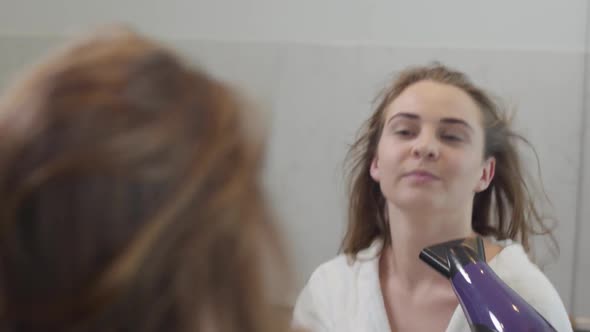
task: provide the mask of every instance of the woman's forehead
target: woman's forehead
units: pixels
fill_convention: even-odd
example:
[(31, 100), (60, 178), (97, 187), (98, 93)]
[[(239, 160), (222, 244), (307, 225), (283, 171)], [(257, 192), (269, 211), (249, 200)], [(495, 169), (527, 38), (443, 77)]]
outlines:
[(472, 98), (464, 91), (454, 86), (430, 81), (422, 81), (414, 84), (405, 89), (386, 109), (386, 121), (398, 113), (407, 113), (417, 115), (419, 119), (430, 120), (438, 120), (444, 118), (453, 118), (460, 119), (473, 125), (480, 123), (481, 119), (481, 112), (478, 106)]

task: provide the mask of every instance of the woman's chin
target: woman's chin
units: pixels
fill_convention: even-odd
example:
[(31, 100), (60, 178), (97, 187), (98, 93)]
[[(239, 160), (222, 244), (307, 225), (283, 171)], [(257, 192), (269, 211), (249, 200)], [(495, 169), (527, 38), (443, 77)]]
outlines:
[(422, 214), (436, 213), (443, 209), (444, 207), (440, 199), (433, 195), (413, 195), (410, 197), (400, 197), (392, 202), (396, 205), (399, 209), (410, 212), (418, 212)]

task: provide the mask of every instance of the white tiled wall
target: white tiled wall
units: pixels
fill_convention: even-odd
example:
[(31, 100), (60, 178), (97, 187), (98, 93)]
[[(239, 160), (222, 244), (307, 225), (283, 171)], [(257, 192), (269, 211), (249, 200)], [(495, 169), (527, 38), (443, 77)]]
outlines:
[(72, 0), (37, 1), (32, 0), (0, 0), (0, 34), (48, 35), (70, 33), (80, 28), (115, 20), (133, 23), (145, 31), (165, 38), (243, 41), (304, 42), (326, 44), (345, 42), (356, 42), (382, 45), (457, 48), (542, 49), (552, 51), (583, 50), (586, 0), (557, 1), (551, 0), (503, 0), (476, 2), (469, 0), (432, 1), (428, 0), (189, 0), (104, 0), (100, 1)]

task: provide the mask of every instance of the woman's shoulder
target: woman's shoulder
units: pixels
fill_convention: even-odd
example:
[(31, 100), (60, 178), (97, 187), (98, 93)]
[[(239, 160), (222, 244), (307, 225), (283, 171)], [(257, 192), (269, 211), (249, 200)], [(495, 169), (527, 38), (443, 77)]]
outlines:
[(377, 240), (367, 248), (354, 255), (341, 254), (317, 267), (298, 296), (293, 313), (293, 326), (303, 327), (315, 331), (322, 331), (331, 330), (335, 324), (339, 324), (353, 317), (360, 298), (371, 294), (374, 286), (379, 284), (374, 282), (378, 277), (378, 259), (383, 245)]
[(568, 316), (564, 305), (558, 292), (550, 280), (541, 270), (529, 257), (522, 246), (516, 242), (509, 242), (504, 247), (489, 264), (496, 274), (510, 287), (520, 295), (560, 331), (567, 331), (569, 324)]
[(364, 283), (363, 280), (372, 280), (378, 272), (378, 260), (382, 246), (381, 240), (376, 240), (367, 248), (362, 250), (353, 256), (342, 253), (318, 266), (311, 275), (306, 284), (303, 293), (307, 292), (319, 296), (330, 298), (338, 298), (346, 294), (353, 292), (355, 288), (361, 287)]
[(555, 290), (552, 284), (545, 274), (540, 269), (529, 257), (522, 246), (516, 242), (511, 242), (503, 248), (489, 264), (499, 277), (516, 290), (520, 292), (530, 292), (536, 294), (536, 297), (551, 295)]
[(377, 264), (381, 251), (383, 245), (381, 240), (377, 239), (368, 247), (353, 255), (342, 253), (318, 266), (312, 274), (310, 278), (309, 282), (324, 282), (332, 284), (344, 281), (350, 281), (350, 279), (358, 276), (362, 272), (366, 272), (373, 271)]
[(537, 280), (541, 282), (550, 282), (545, 275), (534, 262), (533, 262), (525, 251), (522, 245), (517, 242), (510, 241), (502, 244), (502, 249), (489, 263), (490, 267), (501, 277), (506, 280), (516, 280), (516, 281), (528, 279)]

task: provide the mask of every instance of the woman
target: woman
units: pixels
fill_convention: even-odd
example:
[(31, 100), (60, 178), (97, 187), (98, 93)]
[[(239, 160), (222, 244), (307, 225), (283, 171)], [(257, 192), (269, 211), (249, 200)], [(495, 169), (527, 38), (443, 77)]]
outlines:
[(260, 147), (244, 124), (255, 115), (246, 114), (232, 91), (203, 72), (191, 68), (162, 46), (127, 30), (109, 29), (85, 38), (41, 63), (5, 95), (0, 107), (0, 330), (6, 331), (279, 331), (285, 327), (271, 308), (266, 282), (282, 268), (274, 264), (262, 264), (261, 253), (281, 253), (260, 185)]
[(427, 246), (449, 240), (479, 235), (485, 237), (485, 251), (489, 264), (502, 279), (528, 301), (559, 331), (571, 331), (566, 311), (555, 289), (538, 268), (528, 259), (529, 235), (535, 232), (535, 224), (546, 230), (524, 180), (525, 176), (516, 145), (519, 136), (512, 131), (505, 114), (486, 92), (474, 84), (463, 74), (440, 65), (406, 69), (385, 92), (377, 108), (350, 151), (351, 165), (349, 207), (349, 221), (340, 256), (322, 265), (315, 271), (298, 299), (294, 313), (294, 324), (316, 331), (470, 331), (469, 327), (449, 282), (418, 259), (419, 252)]

